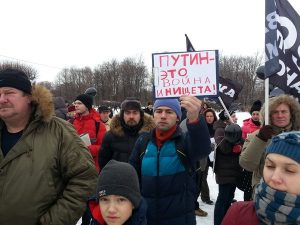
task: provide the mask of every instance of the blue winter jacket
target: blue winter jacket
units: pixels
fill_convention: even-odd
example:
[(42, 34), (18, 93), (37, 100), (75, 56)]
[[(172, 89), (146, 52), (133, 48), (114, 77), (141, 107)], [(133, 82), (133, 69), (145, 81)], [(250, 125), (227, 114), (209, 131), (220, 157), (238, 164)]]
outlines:
[(141, 149), (143, 145), (143, 135), (137, 141), (129, 161), (136, 169), (140, 178), (141, 190), (142, 196), (146, 199), (148, 207), (147, 216), (147, 221), (148, 225), (195, 225), (196, 221), (194, 212), (195, 208), (194, 202), (197, 197), (197, 191), (195, 183), (191, 175), (184, 166), (176, 151), (175, 139), (180, 139), (191, 168), (195, 164), (197, 160), (207, 157), (210, 152), (210, 138), (207, 126), (203, 118), (200, 118), (197, 123), (187, 124), (188, 132), (184, 135), (179, 127), (178, 127), (170, 139), (164, 142), (160, 149), (157, 148), (155, 137), (155, 130), (152, 131), (150, 140), (147, 146), (144, 156), (140, 158)]

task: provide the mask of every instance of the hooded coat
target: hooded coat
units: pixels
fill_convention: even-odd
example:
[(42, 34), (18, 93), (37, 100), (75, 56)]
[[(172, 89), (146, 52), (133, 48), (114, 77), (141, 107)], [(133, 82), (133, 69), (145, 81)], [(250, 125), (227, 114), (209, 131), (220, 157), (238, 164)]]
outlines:
[(214, 167), (214, 171), (216, 175), (216, 183), (219, 184), (237, 184), (238, 178), (242, 170), (239, 164), (239, 152), (234, 152), (233, 149), (235, 145), (228, 142), (224, 139), (226, 123), (220, 119), (215, 122), (213, 126), (215, 130), (215, 138), (217, 146), (215, 156)]
[[(36, 224), (51, 225), (49, 224), (62, 225), (71, 225), (76, 223), (84, 212), (88, 196), (94, 191), (97, 180), (97, 173), (91, 156), (88, 150), (78, 136), (70, 123), (54, 116), (54, 111), (51, 93), (44, 87), (37, 85), (32, 89), (32, 115), (21, 137), (4, 158), (1, 150), (0, 153), (0, 224), (32, 225)], [(0, 118), (0, 133), (1, 135), (5, 123)]]
[(53, 100), (54, 105), (55, 109), (55, 114), (56, 116), (65, 120), (68, 120), (69, 119), (67, 113), (68, 115), (68, 110), (67, 108), (63, 97), (54, 97)]
[[(244, 143), (241, 154), (239, 158), (239, 164), (245, 169), (253, 173), (252, 180), (252, 187), (259, 183), (259, 182), (262, 177), (263, 170), (265, 159), (265, 150), (267, 146), (271, 141), (271, 139), (266, 142), (257, 137), (259, 130), (256, 130), (248, 136)], [(273, 128), (274, 133), (273, 136), (280, 134), (280, 133), (293, 130), (298, 131), (300, 130), (300, 104), (294, 99), (288, 95), (281, 95), (270, 99), (269, 105), (269, 112), (274, 111), (280, 104), (284, 103), (290, 106), (291, 114), (291, 123), (287, 127), (281, 128), (275, 126), (270, 124)], [(262, 124), (264, 124), (265, 112), (265, 104), (261, 110), (261, 118)], [(271, 123), (271, 112), (269, 115), (269, 120)]]
[(122, 125), (120, 115), (115, 115), (112, 119), (110, 125), (110, 129), (105, 135), (102, 142), (101, 149), (99, 153), (99, 165), (101, 169), (107, 164), (109, 160), (114, 159), (118, 161), (124, 162), (128, 162), (129, 158), (134, 147), (135, 143), (139, 136), (143, 133), (148, 132), (154, 128), (155, 126), (152, 116), (147, 114), (143, 114), (143, 123), (140, 129), (133, 132), (127, 132)]

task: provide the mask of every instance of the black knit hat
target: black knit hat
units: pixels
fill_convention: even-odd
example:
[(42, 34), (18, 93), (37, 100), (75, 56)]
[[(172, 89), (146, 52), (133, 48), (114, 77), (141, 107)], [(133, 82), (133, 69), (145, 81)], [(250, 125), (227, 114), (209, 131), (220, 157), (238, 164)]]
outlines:
[(140, 101), (139, 101), (135, 98), (134, 98), (129, 97), (125, 99), (121, 104), (121, 110), (125, 110), (123, 111), (130, 110), (137, 110), (142, 111), (141, 105)]
[(104, 167), (101, 171), (98, 178), (96, 195), (100, 198), (104, 196), (113, 195), (119, 195), (125, 197), (131, 201), (136, 209), (139, 205), (141, 200), (141, 196), (139, 184), (138, 176), (135, 169), (129, 163), (121, 162), (114, 160), (110, 160)]
[(31, 83), (28, 77), (23, 71), (15, 69), (7, 69), (0, 71), (0, 87), (12, 87), (20, 90), (25, 92), (26, 93), (31, 94), (31, 92), (32, 88)]
[(260, 111), (262, 106), (262, 102), (260, 100), (256, 100), (253, 104), (250, 110), (250, 114), (252, 114), (252, 112), (256, 111)]
[(89, 111), (92, 107), (93, 101), (93, 99), (90, 95), (86, 94), (80, 94), (82, 95), (77, 96), (75, 100), (75, 101), (78, 100), (82, 102), (88, 109)]

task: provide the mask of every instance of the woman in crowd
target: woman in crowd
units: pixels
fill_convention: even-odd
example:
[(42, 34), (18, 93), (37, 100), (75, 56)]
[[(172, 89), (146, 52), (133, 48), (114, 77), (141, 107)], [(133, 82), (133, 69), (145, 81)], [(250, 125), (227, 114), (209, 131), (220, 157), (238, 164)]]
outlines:
[(255, 192), (254, 201), (240, 202), (234, 203), (229, 209), (221, 224), (224, 225), (235, 225), (282, 224), (300, 224), (300, 131), (292, 131), (290, 132), (286, 132), (273, 137), (271, 144), (266, 148), (266, 155), (263, 173), (263, 177), (257, 186)]
[[(201, 192), (201, 200), (205, 203), (211, 205), (213, 204), (213, 201), (210, 199), (209, 188), (207, 181), (208, 172), (209, 166), (212, 166), (213, 162), (211, 162), (209, 158), (208, 156), (206, 161), (204, 158), (205, 163), (203, 163), (201, 162), (201, 188), (200, 186)], [(217, 117), (215, 111), (211, 108), (209, 108), (204, 111), (203, 115), (206, 121), (207, 126), (208, 126), (209, 133), (211, 138), (215, 138), (214, 137), (215, 130), (213, 128), (213, 123), (217, 121)], [(214, 145), (213, 143), (212, 150), (213, 152), (214, 150)], [(202, 168), (203, 165), (204, 168)]]

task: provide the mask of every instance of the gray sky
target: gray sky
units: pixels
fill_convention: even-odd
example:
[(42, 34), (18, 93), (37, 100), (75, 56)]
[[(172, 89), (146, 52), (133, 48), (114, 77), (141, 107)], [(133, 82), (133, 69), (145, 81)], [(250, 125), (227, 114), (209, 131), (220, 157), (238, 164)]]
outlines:
[[(33, 66), (39, 73), (39, 81), (53, 81), (58, 73), (62, 68), (90, 66), (92, 68), (114, 58), (120, 61), (127, 57), (142, 57), (150, 71), (151, 67), (152, 53), (184, 51), (186, 50), (184, 33), (188, 35), (196, 50), (211, 50), (218, 49), (221, 55), (255, 55), (255, 53), (264, 53), (264, 0), (153, 0), (149, 1), (137, 0), (85, 0), (2, 0), (0, 4), (1, 12), (0, 60), (15, 60)], [(300, 13), (300, 0), (289, 0), (295, 9)]]

